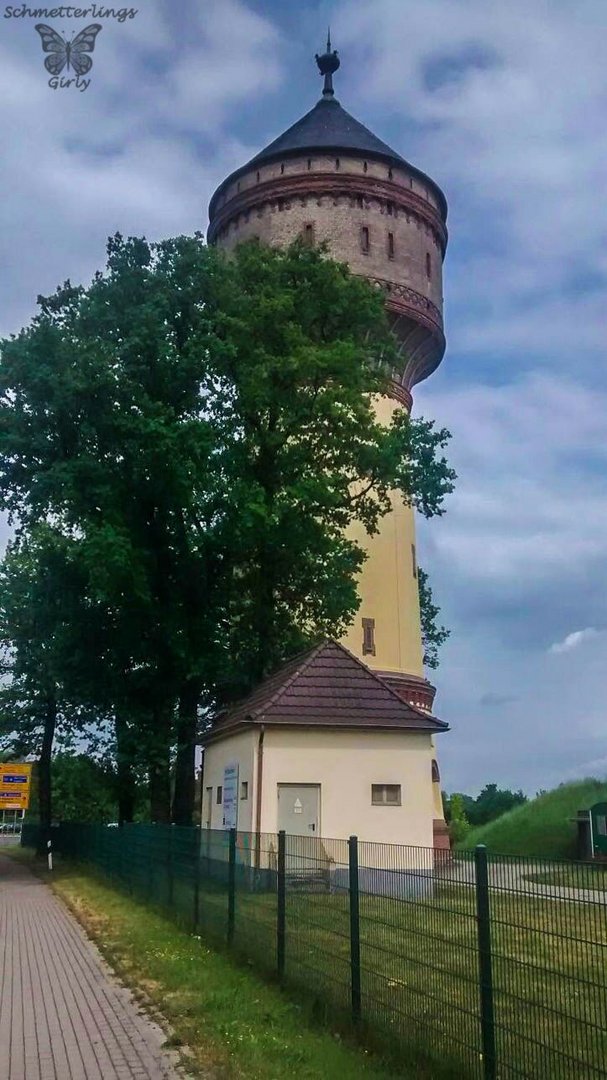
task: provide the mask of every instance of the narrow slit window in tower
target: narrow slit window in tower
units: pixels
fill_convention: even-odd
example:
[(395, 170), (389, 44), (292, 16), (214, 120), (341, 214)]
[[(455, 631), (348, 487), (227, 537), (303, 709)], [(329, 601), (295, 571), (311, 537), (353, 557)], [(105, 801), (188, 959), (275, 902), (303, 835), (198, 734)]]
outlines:
[(432, 268), (431, 257), (430, 253), (426, 253), (426, 274), (428, 279), (430, 280), (432, 276)]
[(282, 164), (281, 162), (280, 170), (281, 174), (284, 174), (285, 167), (283, 162)]
[(312, 164), (312, 159), (308, 158), (307, 161), (307, 167), (308, 171), (311, 170)]
[(416, 547), (413, 543), (411, 546), (412, 572), (415, 579), (418, 575), (418, 571), (416, 555)]
[(367, 161), (364, 161), (363, 165), (363, 169), (364, 173), (367, 173), (368, 169), (368, 165)]
[(338, 170), (339, 170), (340, 166), (340, 160), (341, 159), (337, 158), (335, 160), (335, 169)]
[(256, 176), (256, 181), (259, 182), (260, 180), (260, 171), (257, 171)]
[(314, 227), (313, 223), (305, 223), (304, 227), (303, 238), (306, 246), (312, 247), (314, 244)]
[(440, 773), (437, 761), (434, 758), (431, 765), (432, 773), (432, 782), (436, 783), (440, 783)]
[(391, 180), (393, 177), (393, 172), (392, 168), (389, 168), (388, 171), (388, 178)]
[(221, 785), (218, 785), (217, 790), (216, 797), (216, 801), (218, 805), (222, 805), (222, 794), (223, 794)]
[(386, 204), (386, 210), (388, 215), (391, 216), (393, 215), (393, 208), (394, 210), (393, 203), (389, 200)]
[(363, 655), (371, 655), (375, 656), (376, 652), (375, 641), (375, 620), (371, 618), (362, 618), (363, 638), (363, 645), (362, 649)]
[(388, 251), (388, 256), (390, 259), (394, 259), (395, 250), (394, 235), (392, 232), (388, 232), (388, 241), (387, 245)]
[(360, 240), (361, 244), (361, 249), (363, 253), (369, 253), (370, 243), (369, 226), (361, 226)]

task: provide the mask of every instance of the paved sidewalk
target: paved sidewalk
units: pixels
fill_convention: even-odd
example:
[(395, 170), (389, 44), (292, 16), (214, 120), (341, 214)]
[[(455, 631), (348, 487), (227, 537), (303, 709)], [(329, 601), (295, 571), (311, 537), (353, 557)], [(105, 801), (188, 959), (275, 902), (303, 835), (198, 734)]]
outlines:
[(177, 1080), (178, 1074), (161, 1046), (165, 1037), (160, 1029), (140, 1013), (129, 992), (117, 983), (94, 945), (87, 938), (75, 919), (45, 884), (33, 876), (27, 868), (0, 854), (0, 1080)]

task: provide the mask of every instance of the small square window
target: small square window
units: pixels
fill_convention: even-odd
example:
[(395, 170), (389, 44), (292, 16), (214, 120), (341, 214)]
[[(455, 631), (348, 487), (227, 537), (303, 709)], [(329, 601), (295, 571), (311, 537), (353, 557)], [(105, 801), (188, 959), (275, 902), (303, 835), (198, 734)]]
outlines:
[(240, 800), (248, 800), (248, 781), (242, 781), (240, 787)]
[(369, 226), (361, 226), (360, 239), (361, 245), (361, 249), (363, 253), (369, 253), (370, 245), (370, 241)]
[(372, 784), (372, 804), (386, 806), (401, 806), (401, 785), (397, 784)]
[(222, 797), (223, 793), (221, 784), (220, 786), (219, 784), (217, 788), (216, 799), (216, 803), (219, 805), (223, 804), (222, 803)]

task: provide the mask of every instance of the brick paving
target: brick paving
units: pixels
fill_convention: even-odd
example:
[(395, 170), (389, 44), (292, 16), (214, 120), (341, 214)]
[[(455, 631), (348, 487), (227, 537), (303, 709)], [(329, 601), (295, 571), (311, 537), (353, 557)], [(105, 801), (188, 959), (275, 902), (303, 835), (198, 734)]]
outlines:
[(95, 947), (87, 938), (79, 924), (47, 886), (32, 875), (27, 868), (0, 854), (0, 1080), (176, 1080), (181, 1074), (161, 1047), (166, 1035), (140, 1012), (129, 991), (119, 985)]

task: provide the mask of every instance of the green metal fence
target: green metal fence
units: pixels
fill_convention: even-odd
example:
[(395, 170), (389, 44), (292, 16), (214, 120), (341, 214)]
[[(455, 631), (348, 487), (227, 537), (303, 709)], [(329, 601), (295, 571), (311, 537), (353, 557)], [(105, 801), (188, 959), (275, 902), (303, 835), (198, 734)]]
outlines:
[[(106, 876), (142, 899), (161, 907), (207, 941), (226, 947), (313, 1001), (318, 1016), (355, 1026), (362, 1040), (401, 1055), (410, 1070), (417, 1061), (420, 1074), (434, 1076), (584, 1080), (607, 1076), (607, 869), (591, 864), (487, 856), (485, 849), (450, 855), (429, 849), (305, 837), (178, 828), (174, 826), (131, 825), (120, 828), (66, 823), (52, 829), (53, 851), (93, 864)], [(25, 825), (21, 842), (27, 846), (36, 842), (36, 829)]]

